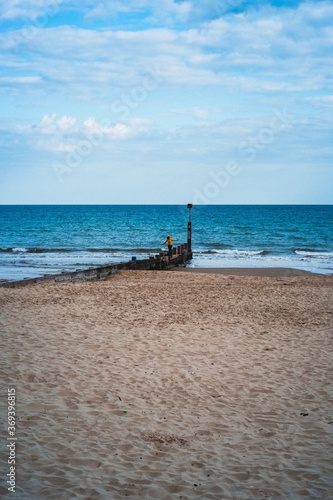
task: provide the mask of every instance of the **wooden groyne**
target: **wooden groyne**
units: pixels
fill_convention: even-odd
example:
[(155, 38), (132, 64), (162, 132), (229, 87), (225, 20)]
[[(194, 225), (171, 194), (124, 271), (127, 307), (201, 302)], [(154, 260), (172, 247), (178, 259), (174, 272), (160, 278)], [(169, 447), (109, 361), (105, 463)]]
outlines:
[[(38, 277), (19, 280), (7, 281), (0, 284), (1, 287), (12, 288), (51, 281), (56, 282), (64, 282), (89, 281), (102, 279), (111, 275), (120, 270), (128, 269), (137, 270), (167, 270), (182, 264), (182, 252), (184, 248), (188, 249), (188, 244), (184, 244), (172, 249), (172, 257), (169, 258), (167, 252), (163, 252), (142, 260), (133, 260), (126, 262), (86, 269), (69, 272), (63, 272), (60, 274), (45, 275)], [(187, 260), (192, 259), (192, 252), (188, 252)]]

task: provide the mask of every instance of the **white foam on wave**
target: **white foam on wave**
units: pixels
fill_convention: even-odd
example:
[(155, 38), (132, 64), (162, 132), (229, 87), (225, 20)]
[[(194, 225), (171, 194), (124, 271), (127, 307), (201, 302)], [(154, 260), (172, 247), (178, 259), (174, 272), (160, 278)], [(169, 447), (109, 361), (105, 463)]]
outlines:
[(33, 277), (48, 273), (53, 274), (59, 273), (65, 271), (74, 271), (78, 269), (84, 269), (130, 261), (134, 254), (138, 259), (145, 259), (149, 257), (149, 254), (137, 254), (134, 252), (118, 251), (111, 254), (107, 252), (90, 252), (82, 251), (67, 253), (29, 253), (27, 249), (22, 249), (17, 248), (16, 252), (0, 254), (0, 279), (18, 279), (26, 277)]
[(190, 266), (197, 267), (236, 267), (276, 267), (293, 268), (305, 270), (316, 273), (328, 274), (332, 274), (332, 260), (328, 260), (323, 258), (307, 258), (303, 256), (294, 254), (292, 255), (275, 255), (271, 253), (263, 254), (262, 252), (234, 251), (224, 251), (221, 253), (198, 253), (194, 252), (194, 257)]
[(313, 251), (299, 250), (295, 250), (295, 254), (298, 255), (307, 257), (324, 258), (333, 258), (333, 252), (319, 252)]
[(210, 255), (211, 254), (215, 254), (227, 256), (244, 257), (259, 255), (263, 255), (265, 251), (263, 250), (248, 250), (226, 249), (220, 250), (216, 249), (212, 249), (207, 251), (205, 250), (200, 250), (194, 251), (195, 253), (202, 254)]
[[(76, 269), (82, 269), (129, 261), (133, 255), (140, 259), (148, 258), (149, 254), (139, 254), (131, 251), (103, 252), (93, 252), (79, 251), (67, 253), (31, 253), (25, 248), (16, 247), (11, 253), (0, 253), (0, 277), (6, 279), (11, 276), (15, 279), (22, 273), (23, 276), (39, 275), (48, 272), (52, 273), (64, 271), (72, 271)], [(199, 249), (194, 251), (194, 257), (190, 266), (197, 267), (279, 267), (296, 268), (326, 274), (332, 274), (333, 263), (332, 261), (333, 253), (298, 250), (289, 255), (277, 255), (267, 251), (257, 250), (217, 249), (212, 251)]]

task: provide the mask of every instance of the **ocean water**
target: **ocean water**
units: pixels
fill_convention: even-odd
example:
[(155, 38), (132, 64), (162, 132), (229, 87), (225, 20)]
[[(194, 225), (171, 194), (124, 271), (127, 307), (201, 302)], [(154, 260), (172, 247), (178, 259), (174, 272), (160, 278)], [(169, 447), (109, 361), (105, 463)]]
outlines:
[[(186, 206), (164, 205), (133, 205), (57, 206), (0, 206), (1, 227), (0, 240), (0, 279), (19, 279), (80, 269), (131, 260), (132, 255), (142, 259), (161, 251), (167, 233), (177, 239), (179, 244), (187, 241), (188, 210)], [(198, 205), (192, 209), (192, 224), (193, 228), (192, 245), (195, 254), (190, 265), (196, 267), (291, 267), (324, 274), (333, 274), (333, 205), (305, 206), (245, 205)]]

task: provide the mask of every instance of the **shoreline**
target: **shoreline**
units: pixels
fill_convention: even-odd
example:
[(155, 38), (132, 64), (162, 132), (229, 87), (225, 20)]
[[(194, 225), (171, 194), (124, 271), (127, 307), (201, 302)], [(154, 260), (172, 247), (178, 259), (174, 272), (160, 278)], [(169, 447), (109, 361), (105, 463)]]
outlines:
[[(333, 273), (324, 273), (309, 271), (301, 269), (286, 267), (187, 267), (185, 268), (180, 265), (167, 269), (171, 271), (190, 273), (217, 274), (222, 275), (272, 277), (285, 277), (308, 276), (332, 276)], [(21, 284), (27, 285), (33, 283), (39, 283), (47, 281), (54, 281), (65, 280), (66, 276), (97, 274), (99, 269), (103, 269), (114, 268), (114, 272), (124, 269), (123, 265), (134, 263), (120, 263), (107, 266), (99, 266), (80, 270), (65, 272), (61, 272), (54, 274), (43, 274), (33, 277), (22, 277), (14, 279), (0, 279), (0, 286), (15, 286)], [(99, 277), (94, 277), (92, 281), (105, 278), (101, 276)], [(128, 269), (137, 269), (131, 264)], [(140, 269), (138, 267), (137, 270), (147, 270), (144, 268)], [(140, 264), (140, 260), (135, 262)]]
[(246, 276), (276, 277), (284, 277), (307, 276), (330, 276), (330, 274), (326, 274), (316, 273), (299, 269), (292, 268), (278, 267), (238, 267), (240, 268), (232, 267), (222, 268), (211, 267), (207, 268), (201, 267), (197, 267), (193, 268), (189, 267), (177, 267), (172, 270), (174, 271), (183, 272), (211, 274)]

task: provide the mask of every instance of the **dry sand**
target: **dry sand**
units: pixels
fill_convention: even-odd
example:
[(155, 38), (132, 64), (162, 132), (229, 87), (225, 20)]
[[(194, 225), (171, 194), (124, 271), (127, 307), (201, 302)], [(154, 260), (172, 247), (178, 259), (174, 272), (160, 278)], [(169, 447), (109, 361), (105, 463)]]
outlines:
[(1, 363), (1, 469), (0, 498), (6, 497), (7, 456), (6, 394), (8, 386), (17, 389), (17, 457), (16, 498), (23, 499), (262, 499), (333, 499), (333, 411), (332, 407), (333, 353), (333, 276), (260, 277), (171, 272), (122, 271), (104, 281), (85, 283), (49, 283), (14, 289), (0, 289)]

